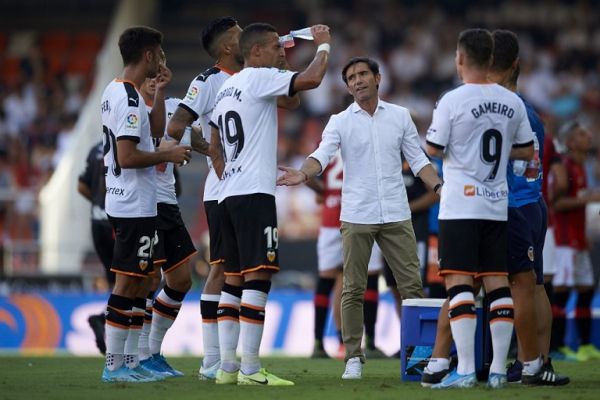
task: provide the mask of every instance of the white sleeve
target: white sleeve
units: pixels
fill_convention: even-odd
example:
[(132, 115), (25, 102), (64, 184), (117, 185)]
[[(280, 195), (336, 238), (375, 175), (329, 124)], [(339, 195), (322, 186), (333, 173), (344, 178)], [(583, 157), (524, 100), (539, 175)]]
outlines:
[(166, 119), (164, 139), (168, 141), (172, 139), (168, 134), (167, 131), (167, 126), (169, 121), (175, 112), (178, 106), (181, 102), (181, 100), (177, 98), (167, 98), (165, 101), (165, 105)]
[(319, 145), (319, 147), (308, 157), (313, 158), (319, 162), (321, 167), (320, 175), (328, 165), (331, 159), (340, 147), (341, 139), (338, 123), (339, 119), (335, 114), (330, 119), (323, 132), (322, 136), (322, 140)]
[(420, 142), (417, 130), (408, 110), (402, 110), (405, 114), (404, 118), (405, 124), (401, 147), (402, 152), (410, 167), (416, 177), (423, 167), (430, 163), (420, 145)]
[(427, 132), (426, 139), (427, 143), (432, 146), (440, 149), (444, 149), (448, 143), (451, 130), (451, 124), (453, 116), (451, 108), (448, 100), (448, 96), (443, 96), (438, 102), (434, 110), (431, 124)]
[(184, 98), (179, 104), (179, 106), (185, 109), (192, 114), (195, 120), (199, 118), (199, 116), (204, 115), (212, 106), (209, 101), (211, 96), (209, 85), (198, 77), (191, 82)]
[(281, 70), (274, 68), (254, 68), (253, 71), (251, 85), (252, 83), (252, 95), (258, 98), (264, 98), (275, 97), (283, 95), (288, 96), (292, 96), (296, 93), (293, 90), (293, 85), (297, 72), (285, 70)]
[(121, 97), (116, 105), (116, 113), (115, 115), (117, 123), (117, 130), (114, 134), (117, 140), (126, 139), (139, 143), (142, 134), (141, 129), (142, 124), (141, 113), (147, 111), (142, 111), (138, 102), (137, 106), (134, 106), (132, 101), (129, 101), (128, 97)]
[(533, 143), (535, 133), (532, 130), (531, 125), (528, 118), (527, 111), (523, 102), (519, 98), (519, 110), (518, 110), (520, 118), (518, 129), (513, 141), (513, 145), (525, 145)]

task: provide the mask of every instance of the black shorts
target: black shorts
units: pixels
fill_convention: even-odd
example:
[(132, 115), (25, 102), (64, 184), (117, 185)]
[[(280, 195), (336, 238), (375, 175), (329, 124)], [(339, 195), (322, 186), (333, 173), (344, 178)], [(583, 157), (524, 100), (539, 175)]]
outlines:
[(156, 231), (157, 221), (157, 217), (131, 218), (120, 218), (108, 216), (115, 233), (115, 245), (111, 270), (117, 273), (128, 275), (145, 277), (153, 272), (153, 250), (157, 235)]
[(440, 274), (463, 274), (472, 275), (476, 277), (488, 275), (507, 275), (507, 221), (501, 221), (470, 219), (454, 220), (443, 220), (439, 219), (439, 245), (438, 254), (440, 261)]
[(216, 201), (205, 201), (204, 205), (207, 221), (209, 234), (210, 258), (209, 262), (211, 265), (225, 262), (225, 254), (223, 245), (222, 232), (221, 226), (224, 214), (224, 205), (215, 200)]
[(161, 267), (163, 272), (168, 272), (180, 266), (196, 253), (194, 245), (182, 219), (178, 205), (174, 204), (158, 203), (157, 206), (158, 215), (157, 220), (157, 230), (158, 240), (155, 244), (154, 253), (154, 264)]
[(508, 242), (508, 262), (507, 269), (509, 274), (514, 274), (528, 271), (533, 269), (536, 274), (536, 284), (543, 284), (543, 256), (542, 256), (547, 226), (547, 210), (544, 202), (542, 198), (537, 202), (518, 207), (508, 207), (508, 222), (507, 226)]
[(224, 269), (226, 275), (237, 275), (264, 269), (275, 272), (279, 271), (278, 258), (278, 241), (275, 196), (259, 193), (255, 194), (228, 197), (222, 203), (224, 207), (224, 216), (222, 224), (222, 236), (225, 247), (225, 265)]
[(113, 228), (108, 220), (92, 220), (91, 225), (93, 243), (96, 252), (104, 267), (107, 281), (113, 286), (115, 282), (115, 273), (111, 269), (115, 244), (115, 237)]

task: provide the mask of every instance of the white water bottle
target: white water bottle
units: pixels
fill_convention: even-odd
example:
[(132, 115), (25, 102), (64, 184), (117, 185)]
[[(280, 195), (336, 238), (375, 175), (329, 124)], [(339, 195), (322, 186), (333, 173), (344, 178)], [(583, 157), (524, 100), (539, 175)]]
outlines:
[(307, 40), (314, 40), (310, 27), (306, 27), (298, 30), (294, 30), (290, 31), (290, 35), (294, 38), (297, 38)]
[[(182, 137), (179, 143), (181, 145), (187, 146), (191, 146), (191, 137), (192, 127), (190, 126), (186, 126), (183, 133)], [(188, 162), (187, 160), (180, 165), (183, 166), (189, 163)]]

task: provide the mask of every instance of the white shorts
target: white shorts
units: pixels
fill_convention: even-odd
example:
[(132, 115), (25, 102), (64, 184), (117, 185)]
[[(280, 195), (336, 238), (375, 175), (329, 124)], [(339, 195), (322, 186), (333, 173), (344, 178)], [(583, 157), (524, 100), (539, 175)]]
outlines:
[(556, 270), (552, 282), (554, 286), (562, 286), (571, 287), (580, 285), (583, 286), (593, 286), (594, 282), (593, 270), (590, 256), (588, 251), (579, 251), (570, 247), (560, 246), (556, 246), (555, 255), (555, 260)]
[[(342, 237), (339, 228), (321, 227), (319, 233), (317, 244), (318, 266), (319, 271), (325, 271), (337, 268), (343, 266)], [(377, 271), (382, 269), (383, 265), (383, 260), (380, 248), (378, 247), (377, 243), (374, 243), (368, 266), (368, 271)]]
[(554, 230), (552, 227), (548, 227), (546, 233), (543, 251), (543, 275), (554, 275), (556, 272), (556, 247), (554, 234)]
[(426, 241), (417, 241), (417, 253), (419, 260), (421, 276), (425, 276), (424, 273), (426, 265), (428, 249), (428, 245)]

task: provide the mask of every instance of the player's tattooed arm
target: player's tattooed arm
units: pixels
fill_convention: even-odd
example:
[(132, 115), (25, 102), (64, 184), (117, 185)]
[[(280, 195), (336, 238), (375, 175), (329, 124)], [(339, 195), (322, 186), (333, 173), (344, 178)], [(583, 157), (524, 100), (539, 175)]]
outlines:
[(167, 128), (167, 132), (169, 136), (178, 141), (182, 138), (185, 127), (189, 126), (193, 123), (195, 119), (193, 115), (188, 111), (180, 106), (175, 111), (168, 123)]
[(213, 126), (211, 126), (211, 142), (209, 146), (209, 152), (213, 166), (218, 177), (221, 179), (223, 172), (225, 168), (225, 161), (223, 157), (223, 148), (220, 137), (219, 130)]
[(198, 127), (192, 125), (191, 141), (191, 145), (194, 150), (198, 152), (207, 156), (210, 156), (209, 149), (209, 144), (204, 138), (202, 134), (202, 130)]

